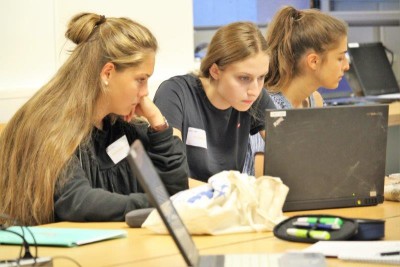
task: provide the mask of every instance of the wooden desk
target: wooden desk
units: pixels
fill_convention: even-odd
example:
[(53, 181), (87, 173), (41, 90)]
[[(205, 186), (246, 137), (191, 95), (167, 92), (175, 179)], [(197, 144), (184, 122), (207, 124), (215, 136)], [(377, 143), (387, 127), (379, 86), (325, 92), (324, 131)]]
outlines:
[[(128, 234), (127, 238), (105, 241), (73, 248), (39, 247), (38, 251), (40, 256), (65, 256), (70, 257), (77, 261), (83, 266), (94, 266), (98, 267), (105, 266), (141, 266), (145, 267), (156, 266), (186, 266), (171, 237), (167, 235), (157, 235), (145, 229), (136, 229), (128, 228), (125, 223), (72, 223), (64, 222), (51, 224), (45, 226), (58, 227), (97, 228), (110, 229), (125, 229)], [(263, 233), (253, 233), (218, 236), (194, 236), (194, 240), (201, 254), (242, 253), (280, 253), (290, 250), (305, 249), (309, 244), (284, 241), (274, 237), (272, 231)], [(400, 203), (387, 201), (379, 206), (309, 211), (284, 213), (288, 216), (300, 214), (315, 214), (319, 213), (361, 218), (386, 219), (385, 240), (400, 240)], [(18, 256), (20, 247), (0, 245), (0, 260)], [(328, 259), (328, 266), (359, 266), (359, 264), (341, 261), (334, 259)], [(54, 267), (74, 266), (72, 262), (65, 259), (54, 259)], [(368, 264), (372, 267), (379, 265)]]
[(389, 110), (388, 125), (391, 126), (400, 125), (400, 102), (394, 102), (390, 104), (389, 105)]
[[(290, 242), (278, 239), (274, 237), (267, 237), (262, 239), (245, 242), (239, 242), (235, 244), (224, 246), (200, 250), (200, 254), (227, 254), (231, 253), (235, 254), (240, 253), (281, 253), (286, 251), (301, 250), (306, 248), (311, 244)], [(149, 260), (142, 261), (137, 265), (142, 267), (153, 266), (173, 267), (180, 266), (185, 266), (183, 259), (178, 258), (181, 255), (171, 255), (165, 257), (149, 259)], [(327, 258), (327, 267), (357, 267), (361, 266), (376, 267), (382, 267), (382, 265), (378, 264), (355, 262), (349, 262), (331, 258)], [(393, 236), (385, 239), (386, 240), (400, 240), (399, 228), (400, 222), (400, 217), (395, 218), (390, 218), (386, 220), (386, 236), (388, 236), (388, 231), (392, 231)], [(130, 264), (122, 265), (127, 267)]]

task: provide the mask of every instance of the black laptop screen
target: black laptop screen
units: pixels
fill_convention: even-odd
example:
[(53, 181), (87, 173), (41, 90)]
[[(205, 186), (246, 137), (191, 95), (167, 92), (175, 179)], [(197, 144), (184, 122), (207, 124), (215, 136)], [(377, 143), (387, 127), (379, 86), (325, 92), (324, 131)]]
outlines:
[(351, 68), (354, 68), (355, 73), (362, 88), (364, 95), (368, 96), (371, 95), (379, 95), (384, 94), (399, 93), (400, 91), (398, 84), (382, 43), (378, 42), (379, 43), (349, 43), (349, 52), (351, 63)]
[(383, 199), (385, 168), (388, 110), (388, 105), (355, 105), (349, 106), (282, 110), (266, 110), (266, 139), (264, 163), (264, 174), (281, 178), (284, 184), (288, 186), (289, 190), (283, 210), (285, 211), (333, 208), (375, 204)]

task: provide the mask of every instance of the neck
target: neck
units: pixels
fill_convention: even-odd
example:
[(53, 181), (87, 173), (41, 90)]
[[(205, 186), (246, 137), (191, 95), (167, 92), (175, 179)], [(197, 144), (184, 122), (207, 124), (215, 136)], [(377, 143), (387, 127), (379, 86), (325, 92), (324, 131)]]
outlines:
[(214, 107), (221, 110), (225, 110), (231, 107), (231, 105), (224, 100), (217, 91), (217, 81), (214, 81), (208, 78), (200, 78), (202, 84), (205, 91), (207, 97), (211, 103)]
[(103, 128), (103, 120), (102, 119), (100, 120), (95, 120), (94, 125), (96, 128), (102, 130)]
[(107, 106), (104, 102), (103, 100), (99, 99), (96, 104), (94, 114), (93, 123), (95, 127), (101, 130), (103, 129), (103, 120), (109, 113), (106, 109), (105, 107)]
[(309, 103), (307, 102), (307, 98), (313, 94), (318, 88), (318, 86), (314, 85), (313, 81), (305, 77), (296, 77), (284, 88), (281, 89), (282, 94), (284, 95), (287, 100), (291, 103), (294, 108), (300, 108), (309, 106)]

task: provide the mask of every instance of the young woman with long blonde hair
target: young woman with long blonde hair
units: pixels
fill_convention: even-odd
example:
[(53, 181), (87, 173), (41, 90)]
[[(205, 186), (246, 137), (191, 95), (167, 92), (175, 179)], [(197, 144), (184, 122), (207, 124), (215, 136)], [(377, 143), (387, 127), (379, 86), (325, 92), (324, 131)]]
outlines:
[[(10, 225), (15, 223), (25, 225), (36, 225), (60, 220), (77, 221), (122, 221), (126, 213), (134, 209), (150, 207), (148, 201), (130, 169), (125, 157), (130, 144), (138, 138), (142, 141), (171, 195), (188, 187), (187, 170), (183, 146), (180, 140), (172, 135), (172, 130), (159, 110), (148, 97), (147, 80), (153, 73), (157, 43), (155, 38), (147, 28), (127, 18), (108, 18), (91, 13), (81, 13), (73, 17), (69, 23), (65, 36), (77, 45), (71, 54), (52, 79), (39, 90), (10, 120), (0, 136), (0, 216), (0, 222)], [(136, 116), (144, 117), (147, 122), (135, 123), (125, 122)]]

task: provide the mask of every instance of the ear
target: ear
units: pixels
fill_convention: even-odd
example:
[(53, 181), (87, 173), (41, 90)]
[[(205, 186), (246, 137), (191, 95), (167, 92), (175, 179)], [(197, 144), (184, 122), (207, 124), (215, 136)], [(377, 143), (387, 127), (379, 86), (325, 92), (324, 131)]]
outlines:
[(218, 64), (213, 63), (209, 70), (211, 76), (214, 80), (218, 80), (220, 75), (220, 70), (218, 66), (216, 65)]
[(115, 65), (113, 63), (109, 62), (107, 62), (103, 67), (100, 74), (101, 78), (105, 84), (107, 82), (108, 84), (108, 80), (109, 80), (112, 73), (115, 69)]
[(317, 70), (318, 65), (320, 64), (321, 60), (318, 54), (317, 54), (313, 52), (311, 53), (310, 53), (306, 56), (306, 60), (307, 66), (311, 68), (313, 70)]

